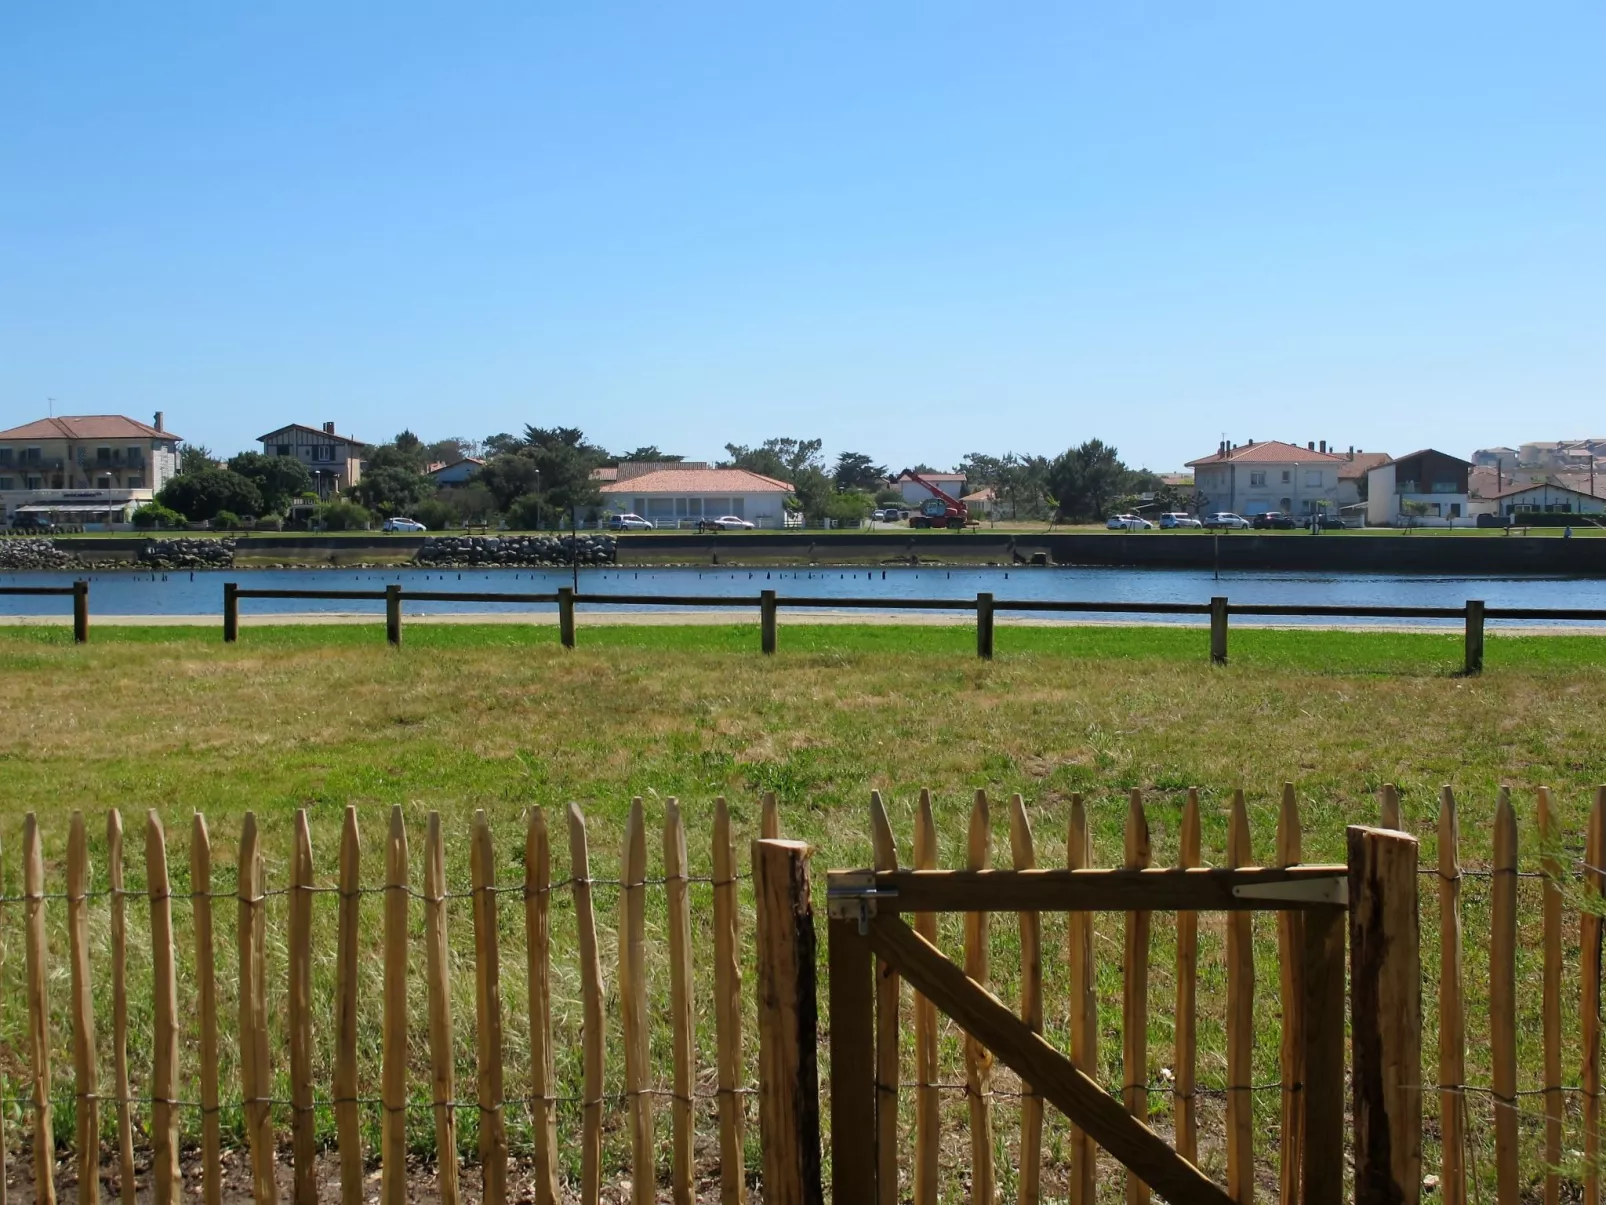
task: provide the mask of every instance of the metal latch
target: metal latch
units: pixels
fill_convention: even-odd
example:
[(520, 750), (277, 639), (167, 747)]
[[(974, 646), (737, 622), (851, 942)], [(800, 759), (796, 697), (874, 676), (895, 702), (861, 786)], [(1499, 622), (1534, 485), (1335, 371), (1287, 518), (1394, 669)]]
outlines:
[(1232, 888), (1234, 898), (1280, 900), (1347, 907), (1349, 902), (1347, 877), (1335, 875), (1328, 877), (1310, 878), (1271, 883), (1237, 885)]
[(827, 883), (827, 916), (835, 920), (857, 920), (860, 935), (867, 934), (869, 920), (877, 916), (877, 899), (891, 899), (897, 896), (896, 889), (877, 889), (875, 871), (833, 872)]

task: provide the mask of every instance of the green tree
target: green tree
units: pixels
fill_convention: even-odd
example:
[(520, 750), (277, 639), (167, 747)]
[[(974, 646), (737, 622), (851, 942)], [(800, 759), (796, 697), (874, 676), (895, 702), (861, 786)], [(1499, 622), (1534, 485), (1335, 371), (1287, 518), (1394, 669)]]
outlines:
[(383, 516), (405, 515), (436, 491), (431, 479), (403, 465), (391, 462), (374, 467), (371, 463), (365, 470), (357, 485), (351, 491), (356, 501), (372, 511)]
[(458, 516), (449, 503), (438, 497), (425, 499), (411, 508), (410, 517), (423, 524), (431, 531), (442, 531), (458, 525)]
[(211, 520), (223, 511), (255, 515), (263, 510), (263, 500), (256, 484), (248, 478), (227, 470), (210, 468), (190, 473), (182, 473), (169, 480), (155, 498), (161, 504), (195, 522)]
[(618, 462), (674, 463), (684, 461), (685, 457), (681, 455), (663, 453), (656, 445), (644, 445), (618, 457)]
[(482, 442), (482, 451), (487, 458), (517, 451), (520, 445), (519, 438), (509, 433), (504, 432), (489, 436)]
[(819, 468), (810, 466), (792, 476), (793, 496), (808, 520), (816, 523), (828, 515), (828, 508), (832, 500), (837, 494), (831, 479)]
[(370, 512), (357, 503), (344, 499), (338, 499), (320, 505), (313, 514), (313, 523), (329, 531), (364, 530), (373, 522)]
[(600, 486), (591, 473), (607, 459), (604, 450), (587, 442), (579, 428), (541, 428), (530, 426), (512, 449), (493, 456), (476, 476), (491, 493), (499, 507), (507, 512), (521, 498), (532, 497), (537, 501), (528, 504), (530, 514), (538, 502), (547, 521), (559, 521), (575, 509), (582, 513), (601, 504)]
[(437, 497), (451, 509), (457, 525), (480, 524), (488, 522), (497, 509), (495, 499), (489, 489), (476, 479), (462, 485), (447, 487)]
[(192, 473), (217, 468), (216, 456), (207, 446), (196, 444), (183, 444), (179, 451), (179, 474)]
[(840, 523), (852, 523), (864, 520), (871, 512), (871, 499), (859, 490), (832, 493), (824, 504), (824, 516)]
[(1113, 502), (1129, 491), (1129, 472), (1120, 459), (1116, 448), (1095, 438), (1061, 454), (1049, 467), (1047, 484), (1056, 504), (1057, 517), (1062, 521), (1081, 522), (1100, 520), (1106, 517)]
[(838, 490), (860, 490), (873, 491), (886, 482), (888, 472), (885, 465), (877, 465), (867, 454), (845, 451), (838, 455), (831, 476)]
[(183, 515), (156, 502), (149, 502), (138, 508), (132, 515), (132, 522), (137, 529), (144, 530), (156, 528), (174, 528), (182, 526), (186, 520)]
[(756, 448), (733, 444), (725, 445), (729, 459), (719, 463), (719, 467), (743, 469), (776, 479), (790, 481), (795, 485), (799, 476), (809, 469), (823, 471), (824, 465), (820, 455), (824, 440), (801, 440), (790, 438), (773, 438), (765, 441)]
[(539, 472), (532, 458), (521, 451), (497, 454), (490, 458), (477, 474), (477, 479), (490, 493), (497, 508), (505, 510), (518, 498), (535, 491), (538, 484)]
[(261, 493), (263, 513), (282, 513), (289, 504), (312, 489), (311, 474), (303, 462), (292, 456), (269, 456), (259, 452), (242, 452), (229, 460), (228, 470), (254, 482)]

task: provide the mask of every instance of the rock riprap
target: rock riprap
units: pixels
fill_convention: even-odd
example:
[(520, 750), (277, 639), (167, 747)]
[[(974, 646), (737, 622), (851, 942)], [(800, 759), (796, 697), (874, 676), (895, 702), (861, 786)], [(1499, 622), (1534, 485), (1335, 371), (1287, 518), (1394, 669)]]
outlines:
[(172, 538), (150, 540), (143, 544), (136, 555), (137, 562), (141, 567), (168, 569), (217, 568), (233, 566), (235, 541), (227, 539), (206, 539)]
[(81, 568), (85, 562), (69, 551), (58, 547), (51, 538), (24, 537), (0, 540), (0, 570), (55, 570)]
[(582, 533), (578, 535), (443, 536), (426, 538), (414, 557), (417, 564), (440, 567), (541, 566), (567, 566), (577, 562), (582, 565), (612, 564), (616, 557), (616, 541), (611, 535)]

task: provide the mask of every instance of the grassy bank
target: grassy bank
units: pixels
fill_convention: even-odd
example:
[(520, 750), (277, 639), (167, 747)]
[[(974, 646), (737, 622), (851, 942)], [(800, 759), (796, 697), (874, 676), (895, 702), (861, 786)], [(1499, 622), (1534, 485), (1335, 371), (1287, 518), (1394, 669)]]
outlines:
[[(366, 881), (378, 883), (385, 809), (402, 805), (412, 830), (415, 885), (426, 812), (443, 812), (451, 886), (467, 886), (466, 833), (474, 809), (486, 809), (496, 834), (500, 882), (518, 882), (523, 809), (539, 804), (555, 827), (554, 877), (567, 876), (559, 808), (578, 800), (591, 823), (594, 874), (612, 877), (629, 797), (644, 795), (651, 826), (674, 795), (687, 813), (693, 873), (706, 876), (712, 799), (729, 797), (742, 840), (756, 832), (759, 795), (777, 793), (785, 833), (814, 843), (816, 872), (868, 862), (867, 793), (885, 793), (906, 859), (918, 790), (933, 790), (944, 866), (960, 863), (973, 790), (990, 791), (999, 865), (1007, 854), (1007, 797), (1020, 791), (1032, 812), (1042, 865), (1062, 864), (1070, 793), (1088, 797), (1100, 862), (1118, 860), (1128, 790), (1144, 792), (1157, 864), (1175, 859), (1178, 810), (1189, 785), (1203, 788), (1205, 860), (1222, 860), (1230, 790), (1248, 791), (1256, 855), (1271, 859), (1279, 784), (1294, 781), (1303, 807), (1308, 861), (1341, 860), (1344, 824), (1374, 818), (1379, 785), (1400, 783), (1406, 820), (1430, 858), (1438, 787), (1451, 782), (1463, 801), (1464, 860), (1486, 866), (1495, 788), (1510, 783), (1522, 817), (1524, 869), (1538, 866), (1532, 831), (1533, 788), (1553, 787), (1570, 853), (1578, 853), (1589, 791), (1606, 777), (1606, 638), (1490, 636), (1484, 676), (1459, 678), (1460, 635), (1234, 630), (1231, 665), (1212, 670), (1201, 630), (1176, 628), (999, 628), (997, 661), (977, 662), (970, 627), (784, 627), (778, 656), (758, 657), (756, 627), (582, 627), (580, 649), (565, 653), (548, 627), (411, 625), (402, 650), (388, 650), (380, 626), (252, 628), (226, 648), (214, 629), (96, 627), (92, 644), (75, 649), (60, 629), (0, 628), (1, 855), (5, 895), (18, 892), (20, 815), (36, 810), (44, 824), (49, 890), (59, 891), (68, 812), (89, 812), (96, 886), (104, 886), (104, 809), (122, 807), (129, 827), (129, 886), (143, 886), (143, 809), (154, 806), (166, 818), (175, 891), (186, 892), (190, 812), (209, 816), (221, 889), (230, 887), (241, 813), (253, 808), (264, 825), (270, 884), (285, 883), (294, 809), (309, 809), (319, 881), (333, 882), (341, 808), (356, 803), (364, 828)], [(0, 913), (0, 1063), (16, 1096), (25, 1062), (20, 913)], [(1487, 1084), (1487, 881), (1467, 886), (1470, 1079)], [(577, 1091), (579, 1012), (571, 905), (555, 896), (560, 1093)], [(1219, 1087), (1225, 1072), (1220, 918), (1202, 920), (1201, 1082)], [(521, 909), (511, 896), (502, 915), (510, 1093), (522, 1091), (527, 1058)], [(1524, 879), (1519, 1003), (1524, 1089), (1538, 1086), (1538, 886)], [(1120, 1083), (1120, 917), (1099, 920), (1101, 1056), (1105, 1082)], [(1171, 1054), (1172, 922), (1155, 917), (1149, 1080), (1160, 1085)], [(149, 947), (144, 906), (130, 907), (135, 1094), (149, 1067)], [(1274, 925), (1256, 919), (1260, 976), (1256, 1083), (1277, 1080)], [(379, 904), (370, 899), (364, 913), (363, 1095), (377, 1083)], [(473, 1083), (473, 1011), (468, 909), (453, 905), (460, 1085)], [(57, 1086), (70, 1088), (63, 921), (51, 903)], [(195, 1099), (189, 907), (177, 907), (185, 1099)], [(1064, 1043), (1064, 919), (1046, 917), (1044, 943), (1051, 1036)], [(712, 1062), (707, 887), (694, 887), (702, 1062)], [(333, 898), (319, 896), (314, 947), (317, 1007), (325, 1007), (333, 977)], [(993, 918), (995, 982), (1011, 997), (1019, 955), (1014, 917)], [(661, 894), (649, 893), (654, 1016), (667, 999)], [(233, 1033), (232, 906), (218, 914), (224, 1031)], [(101, 1018), (110, 1019), (106, 916), (97, 907), (91, 927)], [(275, 1024), (282, 1026), (283, 898), (269, 917)], [(414, 1092), (426, 1092), (422, 978), (414, 968)], [(1206, 1166), (1220, 1173), (1220, 1097), (1205, 1104)], [(961, 1176), (963, 1096), (951, 1093), (950, 1173)], [(1469, 1100), (1479, 1152), (1492, 1147), (1486, 1100)], [(331, 1027), (320, 1013), (316, 1062), (327, 1095)], [(1567, 1067), (1577, 1068), (1576, 990), (1569, 976)], [(943, 1081), (960, 1080), (957, 1034), (944, 1034)], [(1275, 1129), (1277, 1093), (1256, 1094), (1260, 1133)], [(667, 1083), (667, 1030), (654, 1033), (655, 1081)], [(577, 1110), (563, 1106), (560, 1147), (573, 1153)], [(1000, 1099), (1000, 1142), (1012, 1143), (1014, 1101)], [(1437, 965), (1432, 907), (1424, 909), (1425, 962)], [(414, 1112), (415, 1143), (429, 1146), (429, 1115)], [(602, 889), (597, 906), (610, 929), (617, 897)], [(1052, 1121), (1046, 1150), (1063, 1153), (1065, 1126)], [(1425, 1068), (1434, 1066), (1431, 975)], [(617, 1166), (627, 1143), (615, 1129), (607, 1149)], [(649, 842), (649, 875), (661, 866), (655, 827)], [(102, 1069), (110, 1069), (109, 1024), (102, 1021)], [(1166, 1125), (1169, 1097), (1157, 1094), (1157, 1125)], [(523, 1111), (509, 1118), (522, 1142)]]

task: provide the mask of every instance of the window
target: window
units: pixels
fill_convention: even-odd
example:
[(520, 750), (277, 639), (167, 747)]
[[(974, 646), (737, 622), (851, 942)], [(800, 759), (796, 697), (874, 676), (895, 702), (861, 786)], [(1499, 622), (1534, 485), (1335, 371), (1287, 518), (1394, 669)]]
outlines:
[(105, 466), (110, 464), (112, 460), (111, 449), (105, 446), (96, 448), (96, 461), (97, 465)]
[(1307, 487), (1315, 487), (1320, 488), (1323, 484), (1323, 473), (1319, 470), (1311, 470), (1306, 473), (1305, 483)]
[(126, 481), (126, 487), (130, 489), (144, 489), (144, 481), (143, 474), (128, 474)]
[(1250, 485), (1252, 488), (1257, 487), (1264, 487), (1267, 482), (1267, 473), (1264, 471), (1252, 471), (1250, 474)]
[(10, 466), (13, 462), (13, 450), (10, 446), (0, 447), (0, 465)]
[(291, 446), (288, 444), (278, 444), (276, 447), (276, 455), (281, 456), (287, 456), (291, 455)]
[(95, 489), (108, 490), (112, 488), (112, 478), (109, 474), (97, 476)]
[(143, 459), (142, 449), (135, 444), (134, 446), (128, 446), (125, 453), (126, 463), (130, 465), (137, 465), (142, 463)]
[(0, 491), (9, 491), (15, 489), (15, 478), (8, 476), (0, 476)]
[(732, 498), (731, 514), (739, 518), (745, 518), (745, 497), (738, 496)]
[(41, 477), (36, 475), (30, 475), (26, 477), (26, 488), (29, 490), (39, 490), (43, 488)]
[(335, 458), (335, 450), (333, 445), (318, 445), (315, 450), (314, 459), (321, 462), (333, 462)]
[(32, 464), (36, 465), (42, 463), (42, 449), (38, 447), (31, 447), (24, 450), (24, 462), (28, 464)]
[(1281, 473), (1281, 481), (1285, 484), (1290, 484), (1292, 481), (1292, 470), (1283, 470)]

